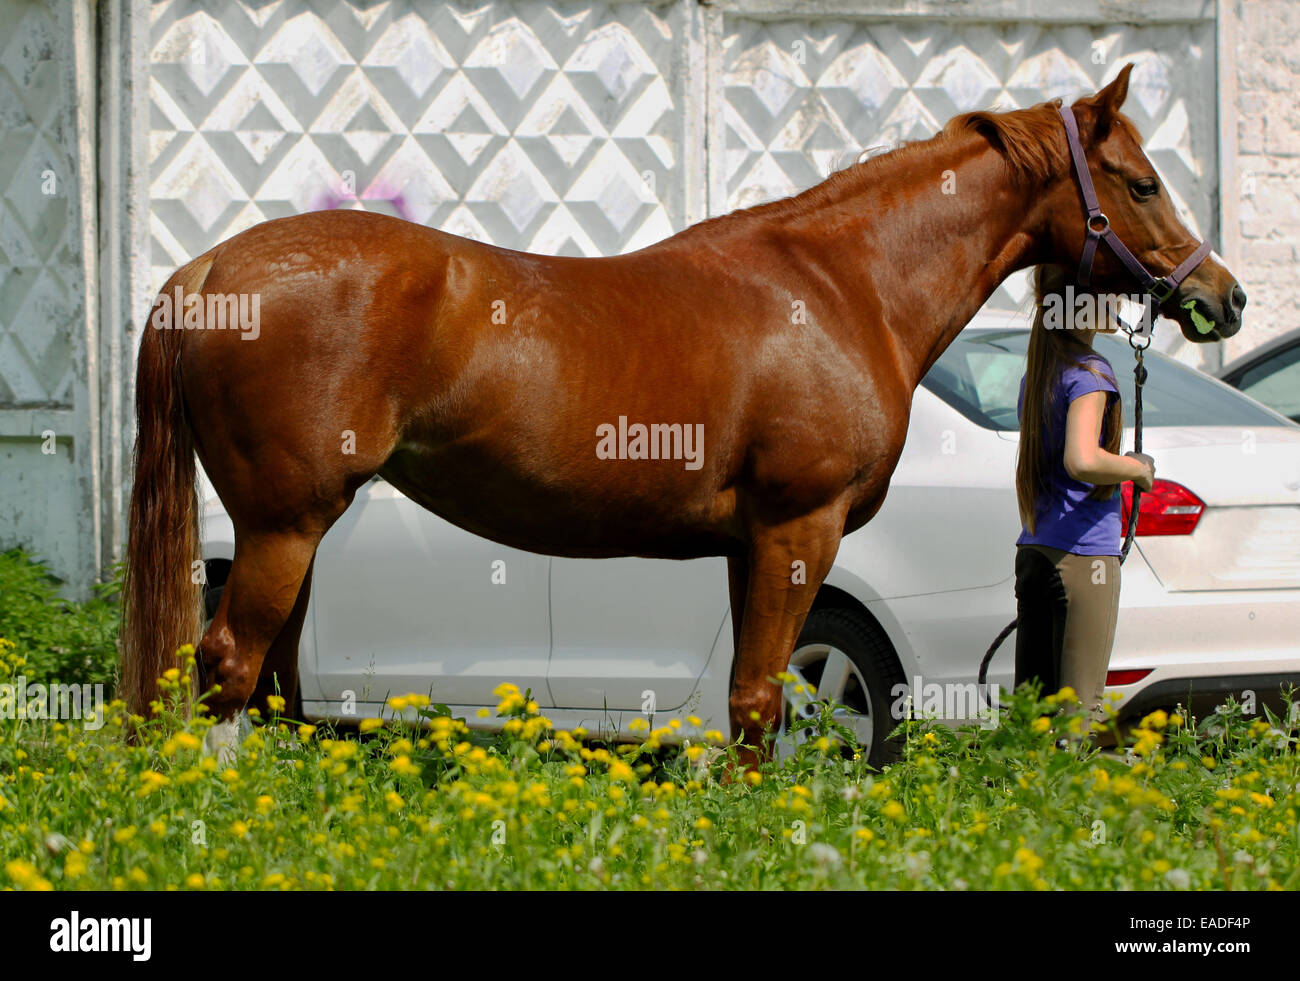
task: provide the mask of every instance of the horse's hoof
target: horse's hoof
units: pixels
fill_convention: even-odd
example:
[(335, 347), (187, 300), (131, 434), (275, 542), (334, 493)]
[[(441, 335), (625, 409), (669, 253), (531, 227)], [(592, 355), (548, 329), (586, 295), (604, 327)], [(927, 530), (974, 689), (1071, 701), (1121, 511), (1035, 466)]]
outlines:
[(251, 719), (246, 712), (241, 712), (231, 720), (217, 723), (208, 731), (205, 741), (205, 751), (210, 755), (214, 755), (220, 767), (230, 767), (234, 764), (239, 746), (251, 731), (252, 727)]

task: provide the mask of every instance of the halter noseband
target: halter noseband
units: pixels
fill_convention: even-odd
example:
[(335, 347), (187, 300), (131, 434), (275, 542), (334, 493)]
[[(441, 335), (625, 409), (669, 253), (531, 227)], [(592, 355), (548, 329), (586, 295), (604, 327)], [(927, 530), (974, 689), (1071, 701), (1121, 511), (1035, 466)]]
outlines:
[(1153, 276), (1111, 229), (1108, 218), (1101, 210), (1087, 164), (1073, 111), (1070, 107), (1060, 106), (1059, 110), (1065, 126), (1074, 169), (1087, 211), (1086, 238), (1081, 256), (1077, 279), (1079, 287), (1087, 288), (1090, 283), (1092, 267), (1099, 241), (1105, 241), (1138, 282), (1144, 291), (1162, 304), (1170, 297), (1181, 283), (1208, 255), (1211, 249), (1209, 242), (1201, 242), (1195, 250), (1170, 273), (1162, 277)]

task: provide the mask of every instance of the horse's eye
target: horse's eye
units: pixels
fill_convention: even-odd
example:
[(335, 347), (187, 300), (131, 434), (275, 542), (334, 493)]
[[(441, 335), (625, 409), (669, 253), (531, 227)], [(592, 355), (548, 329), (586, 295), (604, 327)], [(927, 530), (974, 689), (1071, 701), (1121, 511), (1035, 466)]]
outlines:
[(1150, 198), (1157, 194), (1159, 190), (1159, 183), (1153, 178), (1146, 178), (1133, 182), (1131, 189), (1134, 196), (1140, 199)]

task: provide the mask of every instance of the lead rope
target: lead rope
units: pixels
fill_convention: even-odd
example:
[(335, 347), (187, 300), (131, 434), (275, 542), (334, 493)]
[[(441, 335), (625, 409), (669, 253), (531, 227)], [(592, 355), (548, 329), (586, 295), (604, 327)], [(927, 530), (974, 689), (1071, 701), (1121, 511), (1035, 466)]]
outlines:
[[(1151, 335), (1129, 327), (1121, 321), (1128, 335), (1129, 342), (1135, 354), (1134, 383), (1134, 451), (1141, 454), (1143, 443), (1143, 407), (1142, 394), (1147, 374), (1142, 355), (1151, 342)], [(982, 659), (978, 674), (978, 689), (985, 704), (993, 708), (986, 691), (988, 668), (993, 657), (1003, 642), (1018, 626), (1018, 616), (1005, 626), (994, 640)], [(1120, 565), (1124, 562), (1134, 541), (1138, 519), (1141, 489), (1134, 483), (1127, 529), (1120, 556)], [(1137, 343), (1138, 336), (1146, 337), (1145, 343)]]

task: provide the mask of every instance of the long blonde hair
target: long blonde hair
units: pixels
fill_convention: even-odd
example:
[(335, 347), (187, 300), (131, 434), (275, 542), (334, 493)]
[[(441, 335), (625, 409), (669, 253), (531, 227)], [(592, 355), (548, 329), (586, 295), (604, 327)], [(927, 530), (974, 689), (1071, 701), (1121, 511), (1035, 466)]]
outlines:
[[(1070, 323), (1047, 326), (1045, 320), (1049, 305), (1065, 311), (1067, 317), (1073, 317), (1073, 307), (1068, 301), (1064, 269), (1053, 266), (1040, 266), (1034, 271), (1035, 313), (1029, 341), (1016, 476), (1016, 491), (1022, 521), (1031, 534), (1036, 529), (1038, 500), (1050, 491), (1049, 478), (1052, 468), (1043, 436), (1049, 429), (1054, 406), (1048, 396), (1054, 392), (1056, 382), (1067, 367), (1081, 366), (1099, 377), (1105, 377), (1087, 357), (1095, 353), (1078, 338)], [(1102, 447), (1112, 453), (1118, 453), (1122, 437), (1122, 410), (1119, 398), (1110, 401), (1103, 418)], [(1106, 501), (1116, 493), (1118, 484), (1095, 485), (1087, 498)]]

